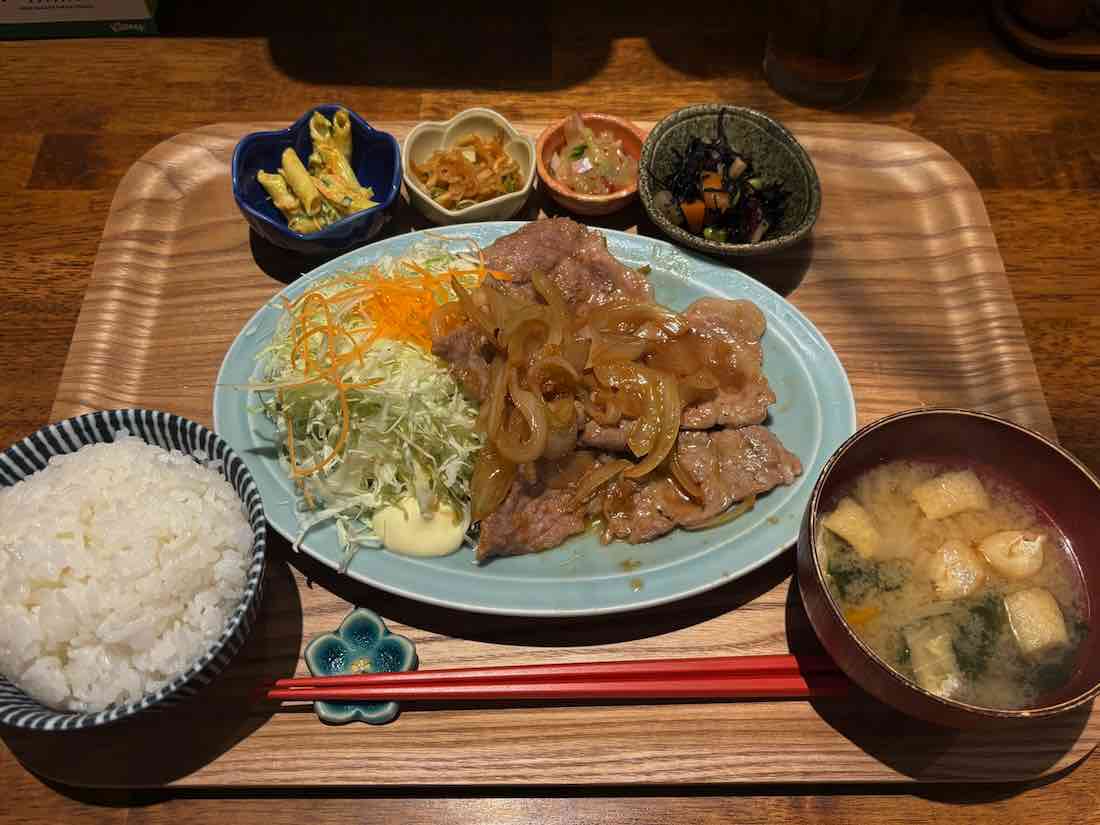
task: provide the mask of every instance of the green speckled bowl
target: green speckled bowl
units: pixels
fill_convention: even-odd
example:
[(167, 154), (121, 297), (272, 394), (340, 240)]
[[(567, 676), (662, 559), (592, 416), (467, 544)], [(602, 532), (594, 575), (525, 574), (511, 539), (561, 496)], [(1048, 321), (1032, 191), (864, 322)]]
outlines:
[[(704, 253), (720, 257), (739, 257), (773, 252), (793, 245), (808, 235), (817, 219), (821, 204), (821, 187), (814, 165), (804, 149), (787, 129), (763, 113), (747, 108), (721, 104), (701, 104), (680, 109), (667, 116), (653, 127), (642, 148), (638, 192), (648, 216), (663, 233), (675, 242)], [(660, 180), (670, 176), (678, 164), (677, 152), (683, 153), (694, 136), (716, 138), (720, 112), (723, 113), (722, 126), (731, 146), (751, 159), (755, 170), (767, 181), (779, 181), (790, 194), (782, 223), (764, 239), (755, 243), (724, 243), (707, 240), (673, 224), (654, 208), (653, 196), (663, 188)]]
[[(304, 652), (306, 664), (313, 676), (332, 676), (376, 672), (397, 672), (415, 670), (419, 664), (413, 643), (405, 637), (390, 633), (380, 616), (365, 608), (355, 608), (343, 621), (336, 633), (324, 633), (311, 640)], [(384, 724), (395, 718), (400, 710), (397, 702), (359, 702), (347, 703), (324, 701), (314, 703), (315, 711), (321, 720), (330, 724), (345, 724), (355, 720), (373, 724)]]

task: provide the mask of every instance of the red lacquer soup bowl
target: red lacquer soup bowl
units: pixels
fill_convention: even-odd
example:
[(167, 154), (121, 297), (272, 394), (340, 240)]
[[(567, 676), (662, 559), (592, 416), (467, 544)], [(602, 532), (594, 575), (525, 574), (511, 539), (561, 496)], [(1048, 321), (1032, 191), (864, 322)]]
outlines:
[[(825, 466), (817, 481), (803, 520), (798, 545), (798, 582), (805, 609), (820, 640), (841, 669), (856, 683), (878, 699), (910, 715), (943, 725), (962, 728), (1015, 725), (1060, 714), (1089, 702), (1100, 692), (1100, 638), (1093, 627), (1100, 580), (1100, 482), (1087, 467), (1052, 441), (1021, 426), (990, 415), (966, 410), (928, 408), (899, 413), (865, 426), (840, 447)], [(1085, 618), (1090, 628), (1076, 652), (1073, 673), (1061, 687), (1039, 697), (1034, 706), (1009, 710), (979, 706), (941, 697), (924, 689), (886, 663), (851, 629), (827, 583), (818, 539), (820, 521), (853, 486), (860, 475), (876, 467), (898, 459), (968, 467), (1013, 489), (1057, 529), (1079, 568), (1085, 587)]]

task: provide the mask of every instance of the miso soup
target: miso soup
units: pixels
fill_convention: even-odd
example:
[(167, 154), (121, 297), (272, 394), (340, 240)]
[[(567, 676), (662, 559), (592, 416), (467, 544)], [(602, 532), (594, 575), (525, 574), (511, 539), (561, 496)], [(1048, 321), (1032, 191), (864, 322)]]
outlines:
[(866, 472), (823, 518), (819, 534), (819, 558), (827, 584), (853, 631), (887, 663), (927, 690), (941, 696), (984, 707), (1007, 709), (1033, 706), (1041, 696), (1064, 685), (1074, 672), (1076, 651), (1088, 631), (1088, 606), (1079, 570), (1058, 530), (1009, 487), (969, 470), (899, 460)]

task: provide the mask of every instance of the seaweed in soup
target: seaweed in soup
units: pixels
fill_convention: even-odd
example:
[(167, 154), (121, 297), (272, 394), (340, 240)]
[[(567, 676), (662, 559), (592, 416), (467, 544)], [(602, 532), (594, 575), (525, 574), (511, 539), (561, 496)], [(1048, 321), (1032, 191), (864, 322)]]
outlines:
[(1076, 670), (1076, 655), (1082, 642), (1088, 633), (1088, 624), (1081, 617), (1074, 617), (1068, 624), (1070, 641), (1066, 648), (1050, 656), (1028, 669), (1025, 679), (1029, 687), (1037, 696), (1056, 690), (1068, 682)]
[(976, 679), (986, 672), (990, 659), (995, 651), (1001, 634), (1005, 627), (1006, 619), (1002, 601), (996, 594), (989, 592), (965, 605), (965, 609), (957, 620), (956, 633), (952, 645), (960, 670), (971, 679)]
[(896, 560), (881, 562), (862, 559), (847, 542), (834, 535), (829, 534), (832, 545), (828, 558), (827, 572), (840, 599), (851, 602), (859, 602), (876, 593), (888, 592), (900, 589), (904, 584), (910, 572), (908, 562)]

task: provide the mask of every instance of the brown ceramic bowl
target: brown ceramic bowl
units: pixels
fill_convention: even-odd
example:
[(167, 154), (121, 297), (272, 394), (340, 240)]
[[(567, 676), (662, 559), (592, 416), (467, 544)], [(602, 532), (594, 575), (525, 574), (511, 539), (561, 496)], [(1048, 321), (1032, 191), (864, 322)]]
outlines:
[(1100, 636), (1093, 628), (1078, 649), (1075, 673), (1063, 688), (1041, 697), (1038, 706), (1015, 710), (992, 709), (941, 698), (917, 686), (881, 660), (848, 626), (824, 579), (817, 540), (820, 515), (829, 512), (863, 472), (890, 460), (917, 460), (973, 467), (981, 475), (1002, 479), (1020, 492), (1063, 533), (1080, 566), (1087, 592), (1087, 617), (1090, 627), (1096, 620), (1095, 604), (1100, 596), (1100, 552), (1095, 541), (1100, 532), (1100, 482), (1083, 464), (1051, 441), (1027, 429), (991, 415), (959, 409), (924, 409), (902, 412), (864, 427), (843, 444), (826, 464), (814, 488), (800, 531), (797, 560), (798, 581), (804, 606), (818, 637), (840, 668), (863, 689), (896, 709), (931, 722), (957, 728), (1006, 726), (1061, 713), (1084, 704), (1100, 693)]
[[(541, 186), (559, 205), (576, 214), (589, 216), (606, 215), (624, 208), (637, 196), (637, 181), (628, 187), (606, 195), (589, 195), (577, 193), (557, 180), (552, 174), (550, 166), (552, 156), (564, 146), (566, 117), (546, 128), (539, 137), (536, 146), (536, 164)], [(609, 132), (621, 141), (625, 153), (639, 161), (645, 136), (637, 127), (628, 121), (614, 116), (594, 113), (580, 113), (584, 124), (596, 132)]]

